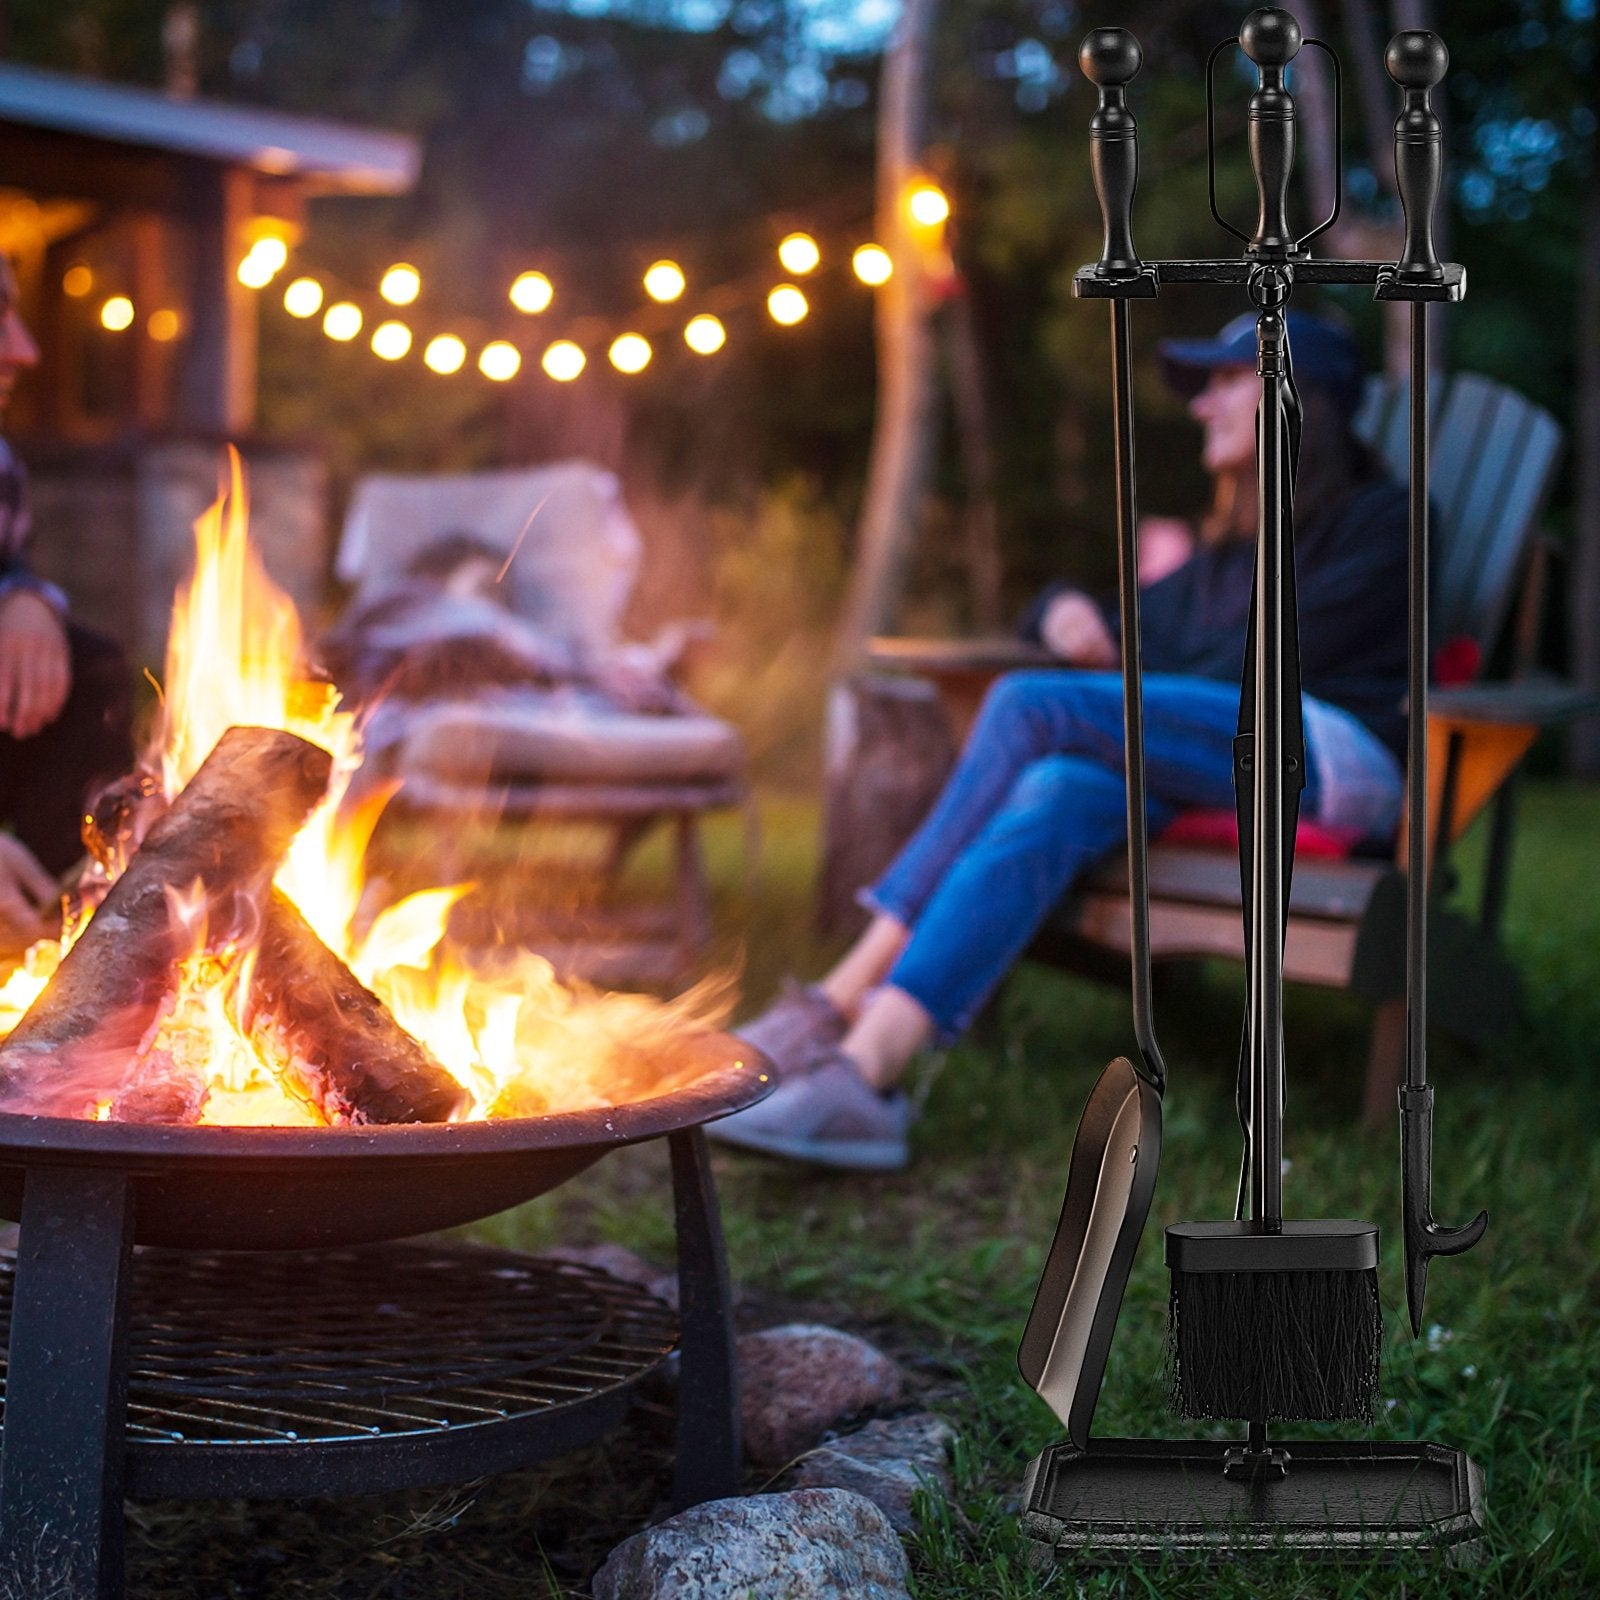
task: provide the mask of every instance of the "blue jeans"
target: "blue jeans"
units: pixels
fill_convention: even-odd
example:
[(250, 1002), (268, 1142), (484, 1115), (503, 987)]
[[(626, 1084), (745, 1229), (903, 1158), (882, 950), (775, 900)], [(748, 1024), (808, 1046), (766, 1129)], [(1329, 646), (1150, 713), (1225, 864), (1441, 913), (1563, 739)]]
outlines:
[[(946, 1042), (964, 1030), (1063, 893), (1082, 872), (1127, 838), (1121, 674), (1046, 670), (1008, 674), (992, 685), (955, 770), (927, 818), (881, 879), (862, 898), (871, 909), (889, 914), (912, 930), (909, 942), (886, 979), (922, 1004)], [(1148, 828), (1153, 837), (1182, 809), (1233, 805), (1232, 750), (1240, 703), (1237, 685), (1177, 675), (1149, 675), (1144, 684)], [(1310, 758), (1301, 815), (1317, 816), (1317, 764)]]

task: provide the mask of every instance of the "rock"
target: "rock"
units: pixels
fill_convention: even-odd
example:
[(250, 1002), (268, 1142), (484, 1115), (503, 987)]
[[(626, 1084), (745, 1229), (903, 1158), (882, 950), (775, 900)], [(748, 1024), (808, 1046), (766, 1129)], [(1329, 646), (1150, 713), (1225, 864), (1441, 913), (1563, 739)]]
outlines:
[(948, 1455), (955, 1431), (932, 1413), (918, 1413), (891, 1420), (875, 1420), (853, 1433), (829, 1439), (800, 1461), (791, 1480), (799, 1488), (838, 1488), (853, 1491), (873, 1501), (900, 1532), (913, 1529), (912, 1495), (924, 1486), (948, 1490), (950, 1486)]
[(864, 1340), (830, 1327), (794, 1324), (745, 1335), (736, 1342), (745, 1451), (752, 1462), (763, 1467), (781, 1467), (818, 1442), (830, 1426), (866, 1408), (896, 1403), (902, 1393), (902, 1376), (896, 1364)]
[(825, 1488), (707, 1502), (630, 1538), (613, 1550), (591, 1584), (594, 1600), (816, 1600), (909, 1600), (907, 1558), (887, 1518), (869, 1500), (847, 1491)]
[(675, 1309), (679, 1308), (677, 1275), (648, 1262), (624, 1246), (613, 1243), (601, 1243), (592, 1246), (551, 1248), (542, 1253), (547, 1258), (596, 1268), (618, 1279), (642, 1288)]

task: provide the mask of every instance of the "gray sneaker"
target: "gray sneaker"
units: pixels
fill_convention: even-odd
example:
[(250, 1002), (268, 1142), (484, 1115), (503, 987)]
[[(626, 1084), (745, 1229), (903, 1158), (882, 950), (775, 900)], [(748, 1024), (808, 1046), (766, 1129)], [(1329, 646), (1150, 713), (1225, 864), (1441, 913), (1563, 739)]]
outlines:
[(846, 1018), (817, 985), (802, 985), (793, 978), (784, 978), (778, 999), (751, 1021), (733, 1029), (734, 1035), (761, 1052), (771, 1064), (774, 1078), (780, 1083), (808, 1070), (836, 1049), (847, 1029)]
[(836, 1050), (809, 1070), (780, 1084), (764, 1101), (706, 1126), (707, 1136), (739, 1147), (822, 1166), (865, 1171), (899, 1171), (908, 1164), (908, 1132), (913, 1113), (905, 1093), (880, 1094), (862, 1076), (852, 1058)]

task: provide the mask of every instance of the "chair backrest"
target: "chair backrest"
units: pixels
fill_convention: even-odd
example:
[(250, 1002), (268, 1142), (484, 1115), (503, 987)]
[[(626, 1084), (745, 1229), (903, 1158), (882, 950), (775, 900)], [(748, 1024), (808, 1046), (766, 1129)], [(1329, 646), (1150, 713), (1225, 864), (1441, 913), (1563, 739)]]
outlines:
[(616, 642), (621, 617), (638, 574), (642, 543), (624, 505), (616, 476), (585, 462), (567, 462), (541, 468), (448, 475), (370, 474), (358, 483), (345, 520), (335, 564), (336, 575), (355, 586), (357, 603), (373, 596), (402, 576), (410, 559), (426, 544), (449, 533), (471, 533), (510, 557), (505, 580), (511, 605), (518, 613), (590, 653), (604, 653)]
[[(1437, 642), (1464, 636), (1475, 640), (1486, 658), (1505, 621), (1561, 451), (1563, 431), (1551, 414), (1509, 388), (1479, 374), (1465, 372), (1432, 380), (1429, 395), (1431, 444), (1430, 487), (1438, 522), (1430, 623)], [(1382, 457), (1397, 480), (1405, 481), (1408, 463), (1409, 383), (1375, 377), (1369, 381), (1355, 429)]]

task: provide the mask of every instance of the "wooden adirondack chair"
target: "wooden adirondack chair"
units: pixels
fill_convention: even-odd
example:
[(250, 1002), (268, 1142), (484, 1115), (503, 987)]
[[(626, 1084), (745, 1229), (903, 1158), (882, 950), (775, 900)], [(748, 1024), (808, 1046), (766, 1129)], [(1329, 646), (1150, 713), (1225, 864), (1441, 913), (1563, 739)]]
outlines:
[[(1492, 379), (1465, 372), (1433, 385), (1433, 488), (1437, 555), (1431, 610), (1436, 669), (1444, 657), (1471, 679), (1493, 658), (1515, 610), (1510, 676), (1501, 682), (1462, 681), (1429, 694), (1431, 872), (1447, 886), (1449, 848), (1486, 805), (1494, 807), (1488, 871), (1476, 919), (1438, 910), (1430, 919), (1431, 1014), (1445, 1027), (1474, 1040), (1503, 1027), (1518, 1006), (1518, 978), (1496, 939), (1510, 862), (1517, 766), (1541, 728), (1597, 708), (1593, 698), (1533, 673), (1548, 547), (1537, 523), (1561, 448), (1561, 429), (1550, 414)], [(1383, 859), (1310, 854), (1323, 845), (1305, 825), (1293, 880), (1285, 962), (1287, 979), (1362, 993), (1377, 1005), (1364, 1094), (1364, 1120), (1377, 1125), (1393, 1116), (1404, 1045), (1404, 835)], [(1217, 956), (1243, 960), (1236, 839), (1230, 813), (1182, 816), (1151, 850), (1152, 948), (1157, 961)], [(1129, 950), (1126, 861), (1109, 861), (1061, 905), (1030, 953), (1098, 972)], [(959, 726), (968, 720), (987, 681), (1007, 667), (1041, 664), (1041, 651), (1007, 642), (886, 639), (874, 643), (874, 660), (932, 676)], [(1374, 379), (1356, 426), (1403, 480), (1407, 453), (1407, 387)]]

